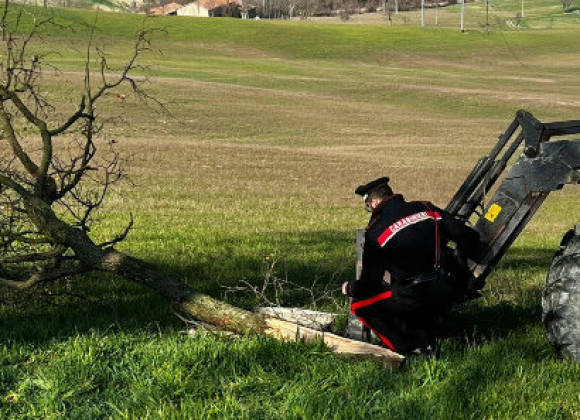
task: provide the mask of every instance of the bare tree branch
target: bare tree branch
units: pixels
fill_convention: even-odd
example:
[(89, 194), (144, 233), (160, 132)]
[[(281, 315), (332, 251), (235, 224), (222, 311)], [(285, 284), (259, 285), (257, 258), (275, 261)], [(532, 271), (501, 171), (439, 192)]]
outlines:
[(21, 185), (12, 179), (4, 175), (0, 174), (0, 186), (5, 186), (12, 189), (17, 192), (17, 193), (23, 197), (29, 197), (30, 195), (28, 191)]
[(129, 223), (123, 232), (114, 238), (108, 241), (98, 244), (99, 247), (104, 248), (111, 246), (120, 242), (124, 241), (130, 232), (133, 227), (134, 221), (132, 213), (130, 216), (130, 221)]
[(6, 137), (12, 148), (14, 155), (19, 159), (22, 164), (31, 175), (37, 176), (39, 169), (37, 165), (33, 162), (29, 156), (23, 149), (18, 140), (9, 116), (5, 108), (4, 102), (0, 102), (0, 124)]
[(57, 257), (62, 255), (67, 249), (67, 247), (63, 245), (57, 245), (50, 250), (45, 252), (41, 252), (28, 254), (17, 255), (6, 257), (0, 258), (0, 264), (11, 264), (25, 262), (30, 262), (51, 260)]
[(76, 267), (70, 267), (58, 269), (54, 269), (49, 271), (43, 270), (40, 272), (32, 274), (25, 280), (19, 281), (0, 277), (0, 286), (2, 286), (21, 291), (36, 286), (41, 283), (47, 283), (66, 277), (82, 274), (91, 270), (78, 266)]
[(13, 90), (9, 90), (1, 85), (0, 88), (0, 96), (10, 100), (17, 108), (27, 120), (36, 126), (41, 132), (46, 131), (48, 132), (46, 122), (36, 116), (34, 112), (30, 110), (28, 106), (21, 100), (17, 93)]
[(58, 127), (49, 131), (50, 136), (54, 137), (55, 136), (65, 132), (75, 123), (82, 118), (90, 119), (93, 117), (85, 112), (86, 106), (86, 98), (83, 94), (81, 101), (77, 111), (72, 115), (71, 115), (65, 123)]

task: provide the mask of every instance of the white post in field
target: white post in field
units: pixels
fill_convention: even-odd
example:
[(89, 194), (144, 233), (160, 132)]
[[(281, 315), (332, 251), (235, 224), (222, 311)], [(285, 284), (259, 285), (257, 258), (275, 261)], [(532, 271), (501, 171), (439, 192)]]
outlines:
[(465, 30), (465, 0), (462, 0), (461, 13), (461, 32), (464, 32)]

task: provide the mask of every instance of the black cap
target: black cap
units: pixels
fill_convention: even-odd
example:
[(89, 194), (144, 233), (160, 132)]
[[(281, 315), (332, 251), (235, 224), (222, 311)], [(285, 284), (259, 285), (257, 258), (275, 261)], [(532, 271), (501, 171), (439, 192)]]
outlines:
[(366, 195), (367, 194), (374, 189), (382, 185), (388, 184), (389, 180), (389, 177), (381, 177), (366, 184), (358, 186), (355, 191), (355, 194), (362, 196)]

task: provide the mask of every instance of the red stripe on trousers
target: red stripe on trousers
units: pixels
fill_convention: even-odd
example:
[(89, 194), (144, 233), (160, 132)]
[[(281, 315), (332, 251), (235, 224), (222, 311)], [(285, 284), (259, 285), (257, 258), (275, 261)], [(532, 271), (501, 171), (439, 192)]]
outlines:
[(373, 304), (379, 301), (392, 297), (392, 291), (386, 291), (370, 298), (369, 298), (352, 303), (351, 307), (351, 311), (354, 315), (356, 310)]
[[(356, 315), (355, 310), (371, 305), (375, 303), (392, 297), (392, 291), (386, 291), (370, 298), (355, 302), (351, 306), (351, 312)], [(393, 351), (397, 351), (393, 345), (388, 338), (380, 333), (375, 329), (368, 324), (363, 318), (357, 315), (358, 319), (367, 327), (374, 332), (389, 349)]]
[(358, 317), (358, 318), (363, 324), (374, 332), (383, 342), (389, 349), (395, 352), (396, 352), (396, 349), (387, 337), (381, 334), (375, 329), (370, 326), (362, 317)]

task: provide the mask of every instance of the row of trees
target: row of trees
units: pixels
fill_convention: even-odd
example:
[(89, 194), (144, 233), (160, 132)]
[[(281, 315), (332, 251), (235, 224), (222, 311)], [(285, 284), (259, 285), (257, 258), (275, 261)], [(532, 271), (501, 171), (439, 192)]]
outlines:
[[(364, 11), (371, 12), (378, 10), (385, 10), (386, 12), (398, 10), (402, 11), (415, 9), (421, 7), (421, 0), (248, 0), (247, 3), (256, 7), (258, 15), (267, 18), (283, 18), (300, 17), (307, 18), (313, 16), (324, 16), (337, 15), (346, 16)], [(456, 3), (456, 0), (452, 0), (445, 3)], [(435, 2), (425, 2), (428, 6)]]
[[(351, 14), (367, 11), (372, 12), (380, 8), (386, 8), (402, 10), (409, 10), (420, 7), (421, 0), (244, 0), (242, 9), (255, 9), (257, 15), (266, 18), (283, 18), (321, 16), (327, 16), (346, 13)], [(163, 0), (159, 1), (147, 0), (142, 4), (133, 1), (124, 5), (120, 2), (111, 2), (119, 4), (127, 11), (138, 13), (149, 13), (150, 8), (166, 5), (176, 0)], [(35, 0), (34, 5), (84, 8), (93, 7), (85, 0)], [(179, 3), (186, 4), (188, 0), (180, 0)], [(107, 1), (103, 1), (102, 5), (107, 5)]]

